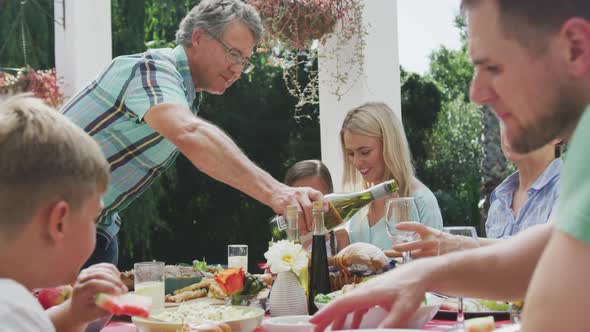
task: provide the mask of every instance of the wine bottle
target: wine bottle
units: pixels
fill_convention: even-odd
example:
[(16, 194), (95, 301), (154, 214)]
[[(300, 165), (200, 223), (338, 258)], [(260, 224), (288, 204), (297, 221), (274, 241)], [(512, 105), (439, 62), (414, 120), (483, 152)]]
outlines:
[[(377, 185), (363, 191), (352, 193), (334, 193), (324, 196), (324, 200), (328, 202), (329, 210), (324, 217), (326, 230), (329, 231), (349, 220), (357, 211), (373, 201), (394, 193), (398, 191), (397, 183), (393, 180), (390, 180)], [(287, 238), (287, 222), (283, 216), (276, 216), (270, 220), (270, 226), (273, 242)]]
[(327, 231), (324, 224), (323, 202), (319, 201), (320, 202), (313, 202), (312, 214), (313, 220), (312, 258), (311, 263), (311, 267), (309, 276), (308, 297), (308, 311), (310, 315), (314, 314), (319, 309), (315, 306), (314, 299), (317, 294), (326, 294), (330, 293), (331, 289), (330, 285), (325, 235)]

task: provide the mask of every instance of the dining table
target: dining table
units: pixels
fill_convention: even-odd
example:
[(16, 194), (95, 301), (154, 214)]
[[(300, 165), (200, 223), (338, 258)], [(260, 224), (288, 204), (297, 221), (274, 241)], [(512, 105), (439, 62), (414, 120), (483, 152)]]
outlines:
[[(103, 332), (136, 332), (140, 331), (130, 322), (116, 321), (112, 321), (100, 331)], [(447, 320), (433, 319), (422, 328), (423, 330), (432, 331), (438, 331), (440, 332), (449, 330), (453, 328), (456, 322), (452, 320)], [(500, 321), (496, 322), (496, 326), (500, 327), (507, 324), (511, 324), (511, 321)], [(253, 332), (267, 332), (264, 328), (259, 327)]]

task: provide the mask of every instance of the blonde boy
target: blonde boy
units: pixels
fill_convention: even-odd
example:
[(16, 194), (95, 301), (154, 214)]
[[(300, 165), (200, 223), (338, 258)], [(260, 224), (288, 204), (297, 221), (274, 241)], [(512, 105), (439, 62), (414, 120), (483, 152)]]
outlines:
[[(127, 290), (118, 277), (118, 271), (114, 266), (107, 264), (96, 265), (79, 273), (80, 268), (93, 251), (95, 243), (95, 220), (102, 208), (102, 195), (106, 189), (109, 175), (109, 167), (97, 143), (81, 129), (38, 99), (25, 95), (19, 95), (0, 102), (0, 313), (1, 331), (74, 331), (83, 330), (87, 323), (107, 314), (94, 305), (94, 296), (99, 292), (120, 293)], [(72, 299), (45, 312), (28, 290), (34, 288), (51, 287), (75, 282)]]

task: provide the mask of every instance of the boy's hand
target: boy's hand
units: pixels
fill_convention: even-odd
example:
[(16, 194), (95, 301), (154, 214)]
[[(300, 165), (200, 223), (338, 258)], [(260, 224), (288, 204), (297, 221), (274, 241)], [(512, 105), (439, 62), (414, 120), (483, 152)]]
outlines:
[(70, 311), (71, 317), (82, 323), (88, 323), (92, 321), (103, 317), (109, 313), (95, 305), (95, 298), (97, 294), (102, 292), (115, 295), (127, 292), (127, 288), (122, 282), (120, 278), (120, 272), (114, 265), (106, 263), (101, 263), (89, 267), (81, 271), (74, 285), (70, 306)]
[(119, 270), (113, 265), (108, 263), (100, 263), (89, 267), (81, 271), (73, 287), (72, 297), (61, 305), (49, 309), (48, 313), (55, 326), (57, 331), (76, 330), (81, 327), (85, 327), (88, 323), (108, 315), (108, 312), (101, 309), (95, 304), (95, 298), (97, 294), (102, 292), (115, 295), (121, 294), (128, 291), (127, 287), (121, 282)]

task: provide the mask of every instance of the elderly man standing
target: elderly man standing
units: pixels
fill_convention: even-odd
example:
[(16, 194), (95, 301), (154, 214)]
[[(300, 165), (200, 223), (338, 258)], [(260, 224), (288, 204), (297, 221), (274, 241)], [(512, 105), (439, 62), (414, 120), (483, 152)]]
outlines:
[(117, 263), (118, 255), (117, 234), (121, 225), (118, 213), (145, 191), (162, 172), (174, 162), (179, 152), (183, 153), (199, 170), (251, 196), (281, 214), (288, 204), (300, 204), (306, 220), (310, 222), (311, 201), (322, 199), (321, 193), (310, 188), (292, 188), (282, 184), (251, 162), (223, 131), (197, 116), (202, 92), (221, 94), (245, 73), (250, 72), (254, 67), (249, 58), (263, 31), (260, 17), (253, 7), (239, 0), (204, 0), (193, 8), (182, 21), (176, 35), (177, 48), (171, 49), (157, 49), (138, 54), (115, 58), (108, 68), (64, 106), (63, 113), (92, 136), (98, 142), (109, 162), (112, 178), (104, 198), (105, 207), (98, 219), (97, 246), (88, 263), (105, 262)]
[(524, 153), (534, 150), (559, 137), (571, 139), (561, 178), (559, 198), (551, 223), (530, 228), (501, 243), (432, 258), (419, 259), (372, 280), (322, 309), (311, 321), (317, 324), (316, 331), (324, 330), (329, 324), (334, 323), (332, 331), (342, 326), (344, 315), (353, 312), (356, 323), (371, 306), (380, 305), (390, 312), (381, 325), (389, 327), (404, 324), (423, 301), (425, 290), (455, 295), (503, 300), (525, 300), (522, 331), (587, 331), (590, 324), (589, 309), (583, 304), (590, 296), (588, 278), (590, 272), (590, 217), (590, 155), (587, 145), (590, 138), (590, 0), (462, 0), (462, 6), (468, 17), (469, 53), (476, 69), (471, 88), (471, 101), (490, 106), (503, 124), (507, 142), (514, 151)]

